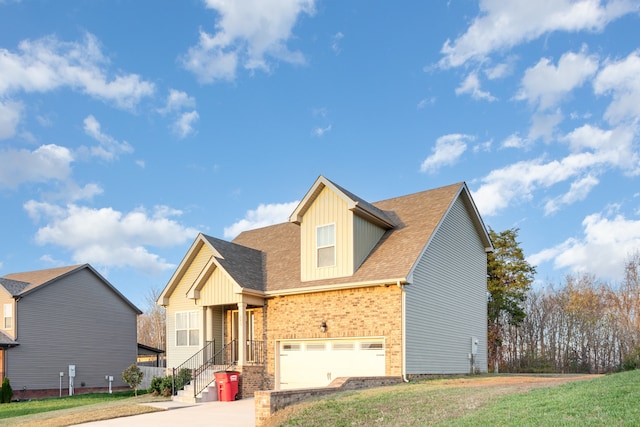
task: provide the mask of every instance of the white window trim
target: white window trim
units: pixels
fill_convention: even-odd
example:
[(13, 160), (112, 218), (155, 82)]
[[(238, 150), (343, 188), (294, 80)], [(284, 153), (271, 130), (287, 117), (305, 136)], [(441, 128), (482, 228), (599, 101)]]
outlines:
[[(13, 328), (13, 305), (9, 303), (3, 305), (3, 321), (2, 325), (3, 329), (7, 330)], [(7, 324), (7, 319), (10, 319), (10, 324), (8, 327)]]
[[(331, 268), (336, 266), (337, 248), (336, 242), (337, 238), (336, 233), (336, 224), (334, 223), (325, 224), (316, 226), (316, 242), (315, 240), (316, 245), (315, 252), (316, 268)], [(329, 245), (325, 245), (321, 246), (318, 242), (318, 233), (320, 229), (326, 227), (330, 226), (334, 227), (333, 228), (333, 244)], [(319, 250), (325, 248), (329, 248), (334, 247), (333, 256), (333, 263), (329, 265), (323, 266), (319, 266)]]
[[(175, 312), (175, 343), (176, 347), (180, 347), (199, 346), (200, 344), (200, 312), (196, 310), (189, 311), (181, 311)], [(187, 324), (187, 328), (178, 328), (178, 315), (186, 313)], [(187, 331), (187, 344), (178, 344), (178, 331)], [(191, 331), (198, 331), (198, 342), (194, 344), (191, 343)], [(191, 325), (191, 313), (196, 313), (197, 318), (196, 325)]]

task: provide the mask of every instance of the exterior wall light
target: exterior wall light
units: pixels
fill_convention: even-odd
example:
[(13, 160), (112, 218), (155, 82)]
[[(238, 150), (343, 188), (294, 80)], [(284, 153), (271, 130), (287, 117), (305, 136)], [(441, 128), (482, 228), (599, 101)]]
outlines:
[(326, 322), (322, 322), (320, 326), (320, 330), (323, 334), (324, 333), (327, 331), (327, 326)]

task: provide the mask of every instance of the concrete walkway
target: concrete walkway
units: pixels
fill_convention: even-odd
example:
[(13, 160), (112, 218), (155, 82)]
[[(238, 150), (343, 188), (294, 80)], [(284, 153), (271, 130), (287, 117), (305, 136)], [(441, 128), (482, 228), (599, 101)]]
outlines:
[(255, 427), (255, 406), (253, 397), (231, 402), (221, 402), (217, 401), (197, 404), (188, 404), (170, 401), (144, 404), (167, 410), (152, 413), (81, 424), (84, 427), (90, 426), (101, 427), (153, 427), (172, 426), (195, 427), (207, 426), (224, 427)]

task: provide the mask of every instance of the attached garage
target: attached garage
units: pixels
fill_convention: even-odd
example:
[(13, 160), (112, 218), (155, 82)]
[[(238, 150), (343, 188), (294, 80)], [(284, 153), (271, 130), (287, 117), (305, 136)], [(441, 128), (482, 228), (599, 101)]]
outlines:
[(358, 339), (307, 340), (286, 340), (278, 342), (279, 380), (279, 389), (285, 389), (315, 387), (326, 386), (338, 377), (369, 376), (385, 376), (385, 347), (383, 338), (360, 338)]

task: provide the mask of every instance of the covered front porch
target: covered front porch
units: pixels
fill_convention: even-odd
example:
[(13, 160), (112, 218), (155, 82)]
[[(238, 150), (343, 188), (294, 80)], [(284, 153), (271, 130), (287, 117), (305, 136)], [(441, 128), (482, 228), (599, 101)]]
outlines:
[[(243, 372), (243, 383), (262, 387), (262, 381), (248, 380), (249, 373), (261, 376), (266, 362), (263, 307), (264, 301), (262, 262), (262, 254), (258, 251), (200, 234), (163, 291), (158, 299), (158, 304), (165, 306), (167, 310), (167, 367), (174, 369), (175, 375), (181, 375), (197, 385), (194, 391), (196, 395), (214, 379), (213, 372), (221, 370), (234, 370)], [(243, 385), (242, 395), (253, 392)]]
[[(266, 362), (266, 348), (265, 344), (262, 299), (247, 298), (241, 303), (202, 306), (199, 335), (204, 339), (198, 351), (182, 363), (172, 368), (174, 378), (189, 378), (188, 394), (192, 394), (195, 398), (215, 380), (214, 372), (230, 370), (241, 372), (240, 397), (252, 397), (254, 391), (267, 387), (264, 381), (264, 374)], [(180, 334), (180, 325), (176, 322), (176, 334)], [(194, 330), (188, 332), (195, 336)]]

